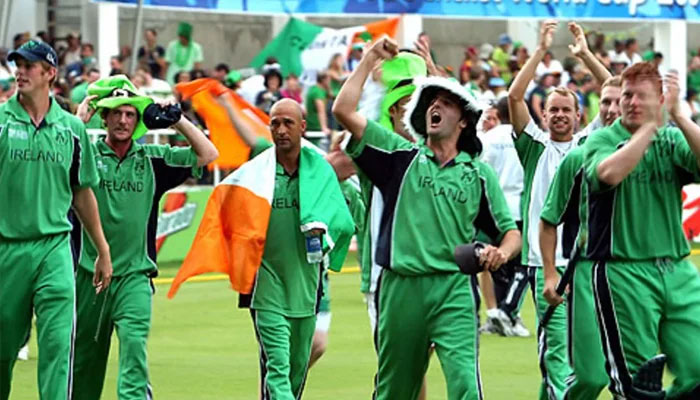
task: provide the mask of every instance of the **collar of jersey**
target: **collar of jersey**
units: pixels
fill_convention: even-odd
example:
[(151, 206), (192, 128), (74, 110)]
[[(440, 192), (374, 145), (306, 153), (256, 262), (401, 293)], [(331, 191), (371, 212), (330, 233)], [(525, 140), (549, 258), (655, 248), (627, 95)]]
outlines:
[(294, 173), (290, 175), (278, 161), (276, 164), (276, 175), (285, 175), (291, 178), (298, 176), (299, 168), (299, 166)]
[[(96, 146), (100, 154), (104, 156), (107, 155), (116, 157), (116, 154), (110, 146), (106, 144), (105, 140), (106, 139), (102, 138), (96, 141)], [(143, 146), (135, 141), (132, 140), (132, 143), (125, 157), (129, 156), (136, 152), (140, 152), (143, 151)]]
[(622, 137), (627, 139), (631, 138), (632, 134), (621, 124), (622, 118), (618, 118), (618, 119), (614, 121), (611, 127), (616, 133)]
[[(465, 163), (469, 163), (473, 161), (473, 158), (467, 152), (459, 151), (456, 157), (449, 162), (455, 164), (460, 163), (464, 164)], [(431, 159), (435, 160), (435, 155), (433, 151), (423, 142), (421, 142), (420, 145), (424, 154)]]
[[(18, 101), (18, 94), (14, 94), (7, 102), (7, 111), (14, 116), (18, 120), (32, 125), (31, 119), (26, 111)], [(48, 111), (44, 118), (44, 124), (53, 124), (60, 120), (62, 110), (53, 97), (50, 97), (50, 106)]]

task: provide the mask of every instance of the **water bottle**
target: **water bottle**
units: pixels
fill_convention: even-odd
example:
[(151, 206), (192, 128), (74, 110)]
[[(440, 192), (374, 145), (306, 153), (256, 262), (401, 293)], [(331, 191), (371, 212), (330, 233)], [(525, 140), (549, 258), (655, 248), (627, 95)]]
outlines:
[(323, 257), (322, 248), (321, 236), (317, 234), (307, 234), (305, 238), (307, 257), (307, 262), (311, 264), (316, 264), (321, 262)]

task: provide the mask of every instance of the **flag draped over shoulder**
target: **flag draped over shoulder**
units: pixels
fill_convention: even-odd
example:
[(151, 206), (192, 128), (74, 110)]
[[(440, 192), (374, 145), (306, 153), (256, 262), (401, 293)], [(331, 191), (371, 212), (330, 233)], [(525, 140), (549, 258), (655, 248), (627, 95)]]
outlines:
[(225, 109), (216, 101), (215, 96), (225, 93), (230, 93), (228, 100), (239, 117), (249, 128), (256, 135), (270, 140), (269, 123), (269, 116), (247, 102), (233, 91), (228, 89), (216, 80), (211, 78), (203, 78), (190, 82), (177, 84), (175, 88), (182, 96), (184, 101), (191, 99), (193, 108), (200, 117), (204, 119), (212, 141), (219, 152), (219, 156), (209, 167), (217, 166), (221, 168), (230, 169), (237, 168), (248, 160), (251, 149), (243, 142), (230, 121)]
[(303, 79), (302, 75), (311, 73), (315, 79), (315, 71), (326, 69), (332, 56), (339, 53), (346, 57), (349, 52), (354, 41), (361, 39), (374, 40), (385, 34), (391, 37), (396, 37), (400, 17), (395, 17), (367, 24), (341, 29), (326, 28), (304, 21), (292, 17), (279, 34), (269, 42), (253, 60), (250, 65), (255, 68), (260, 68), (268, 57), (275, 57), (280, 65), (282, 74), (286, 76), (291, 72)]
[[(250, 293), (263, 256), (275, 184), (275, 148), (271, 147), (250, 161), (244, 164), (216, 186), (209, 200), (201, 223), (192, 245), (168, 293), (169, 298), (173, 297), (182, 283), (190, 277), (209, 272), (220, 272), (228, 275), (233, 289), (244, 294)], [(329, 251), (330, 268), (340, 270), (347, 253), (351, 237), (354, 232), (354, 224), (333, 169), (317, 151), (307, 147), (302, 147), (299, 163), (300, 207), (300, 221), (299, 229), (303, 232), (317, 228), (324, 229), (324, 248)]]

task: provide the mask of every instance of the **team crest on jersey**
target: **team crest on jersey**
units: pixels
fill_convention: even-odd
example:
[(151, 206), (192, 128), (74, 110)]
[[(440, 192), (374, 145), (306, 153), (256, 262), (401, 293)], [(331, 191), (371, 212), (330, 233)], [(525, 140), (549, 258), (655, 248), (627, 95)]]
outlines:
[(143, 176), (143, 175), (145, 171), (145, 164), (144, 160), (140, 159), (142, 160), (137, 160), (136, 164), (135, 165), (134, 170), (137, 176)]
[(419, 163), (424, 164), (427, 162), (427, 156), (424, 154), (420, 154), (419, 157)]
[(63, 131), (56, 131), (56, 134), (55, 139), (57, 143), (61, 145), (65, 145), (67, 142), (67, 136), (65, 132)]
[(98, 159), (96, 163), (97, 169), (101, 171), (106, 174), (108, 171), (108, 166), (100, 159)]

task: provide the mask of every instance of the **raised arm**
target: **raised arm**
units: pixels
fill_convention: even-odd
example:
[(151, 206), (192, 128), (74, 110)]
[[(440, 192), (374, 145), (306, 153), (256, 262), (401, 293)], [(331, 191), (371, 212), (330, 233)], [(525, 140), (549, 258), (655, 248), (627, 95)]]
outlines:
[(333, 107), (333, 113), (339, 123), (348, 129), (351, 133), (354, 140), (359, 141), (362, 137), (364, 131), (367, 124), (367, 119), (356, 110), (360, 99), (365, 81), (374, 68), (377, 63), (385, 59), (389, 59), (398, 54), (398, 44), (393, 40), (387, 37), (382, 37), (373, 44), (366, 53), (346, 81), (335, 100)]
[(700, 127), (687, 115), (683, 113), (679, 105), (679, 96), (680, 90), (678, 80), (678, 75), (674, 72), (669, 72), (664, 78), (664, 83), (666, 87), (666, 91), (665, 98), (666, 106), (670, 116), (682, 132), (690, 148), (697, 160), (698, 167), (700, 168)]
[(246, 145), (252, 148), (257, 144), (257, 137), (238, 116), (237, 116), (233, 107), (228, 101), (229, 93), (223, 93), (216, 98), (217, 102), (225, 109), (229, 118), (237, 133)]
[(657, 122), (653, 120), (647, 122), (638, 129), (632, 137), (625, 145), (603, 160), (596, 168), (596, 172), (600, 181), (610, 186), (616, 186), (626, 178), (637, 165), (643, 156), (657, 130)]
[(209, 164), (218, 158), (219, 154), (215, 146), (206, 136), (202, 131), (193, 124), (183, 115), (182, 115), (179, 121), (175, 124), (172, 127), (186, 138), (197, 156), (197, 166), (203, 166)]
[(579, 25), (574, 22), (569, 22), (568, 26), (569, 30), (574, 37), (574, 44), (570, 44), (569, 48), (572, 54), (580, 59), (591, 72), (599, 84), (603, 84), (608, 78), (612, 76), (608, 70), (598, 59), (593, 52), (589, 49), (584, 31)]
[(95, 270), (93, 280), (93, 284), (96, 288), (97, 293), (106, 290), (110, 284), (112, 276), (112, 265), (110, 253), (110, 249), (103, 233), (96, 199), (91, 188), (87, 187), (75, 187), (73, 193), (73, 207), (82, 225), (97, 249), (98, 255), (95, 261)]
[(521, 70), (516, 76), (508, 92), (508, 101), (510, 116), (510, 120), (516, 135), (520, 135), (531, 119), (525, 100), (525, 96), (526, 90), (529, 84), (535, 76), (536, 68), (543, 58), (552, 43), (554, 31), (557, 29), (557, 22), (553, 20), (547, 20), (542, 23), (540, 29), (539, 44), (535, 51), (526, 62)]

